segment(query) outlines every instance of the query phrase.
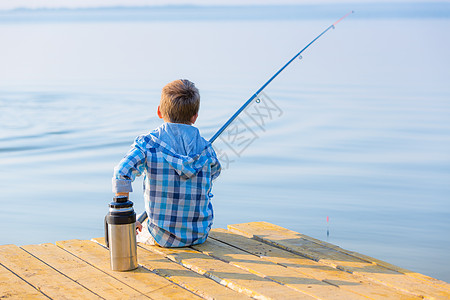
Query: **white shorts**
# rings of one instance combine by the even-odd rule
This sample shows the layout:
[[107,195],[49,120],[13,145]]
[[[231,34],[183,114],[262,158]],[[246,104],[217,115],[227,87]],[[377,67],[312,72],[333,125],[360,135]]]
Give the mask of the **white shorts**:
[[150,233],[148,229],[148,224],[147,219],[142,225],[142,230],[139,232],[138,233],[136,237],[137,242],[148,245],[157,245],[153,237]]

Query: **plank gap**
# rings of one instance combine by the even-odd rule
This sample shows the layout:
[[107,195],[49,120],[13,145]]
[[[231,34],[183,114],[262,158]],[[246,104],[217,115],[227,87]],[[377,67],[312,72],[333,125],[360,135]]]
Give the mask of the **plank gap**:
[[21,249],[30,255],[43,263],[57,272],[67,278],[76,283],[85,289],[102,299],[106,299],[90,289],[82,284],[76,280],[73,279],[67,275],[63,273],[59,270],[49,264],[43,260],[21,247],[19,248]]
[[[190,288],[189,286],[185,286],[181,284],[169,276],[166,276],[160,272],[156,269],[152,268],[151,263],[149,264],[145,256],[146,255],[142,256],[142,251],[149,254],[158,255],[142,247],[138,243],[138,259],[139,267],[146,270],[151,273],[162,278],[162,279],[167,280],[169,284],[172,284],[193,294],[204,299],[205,297],[195,289]],[[108,248],[106,248],[104,238],[94,238],[90,240],[108,251]],[[159,255],[158,259],[162,259],[169,264],[172,264],[183,269],[186,269],[177,263],[173,262],[162,255]],[[157,291],[161,289],[167,287],[162,287],[155,290]]]
[[68,250],[61,247],[58,247],[61,249],[80,260],[92,267],[100,271],[106,276],[112,277],[113,278],[121,283],[125,285],[144,296],[148,298],[152,298],[138,290],[134,287],[130,285],[116,277],[110,274],[109,274],[100,268],[99,268],[80,257],[69,251]]
[[[266,257],[262,255],[258,255],[247,250],[237,246],[214,237],[208,237],[218,242],[222,243],[240,250],[249,254],[257,257],[263,259]],[[315,278],[325,283],[339,288],[339,285],[333,283],[326,280],[319,279]],[[287,269],[289,269],[289,267],[284,264],[277,262],[273,262],[274,264],[278,265]],[[298,254],[297,253],[289,252],[291,253],[302,257],[306,259],[313,260],[312,259],[309,258]],[[283,251],[287,251],[284,249],[280,248],[276,247]],[[270,246],[274,246],[268,243],[264,243]],[[315,261],[315,262],[319,263],[318,261],[312,260]],[[340,271],[345,271],[346,273],[345,269]],[[257,241],[256,239],[253,240]],[[348,273],[352,274],[351,272]],[[325,263],[324,266],[326,266]],[[301,274],[303,273],[298,273]]]
[[[247,287],[230,280],[224,279],[207,270],[190,263],[184,258],[177,258],[177,254],[170,254],[164,253],[164,250],[159,250],[154,246],[140,245],[139,247],[158,254],[162,255],[171,261],[180,265],[217,283],[230,289],[234,291],[255,299],[272,299],[266,296]],[[198,254],[205,255],[200,251],[193,249],[188,250]],[[227,263],[225,263],[231,267],[236,267],[232,265]],[[213,258],[214,261],[218,259]],[[170,248],[166,249],[170,251]],[[220,261],[222,263],[226,262]]]
[[[316,298],[322,298],[326,295],[332,294],[336,297],[340,299],[362,299],[361,295],[341,290],[339,286],[313,277],[306,274],[299,273],[281,264],[272,261],[266,260],[261,256],[246,250],[242,249],[238,246],[227,243],[219,239],[210,239],[213,241],[210,245],[204,244],[193,247],[205,254],[256,275],[260,277],[291,289],[297,292]],[[241,257],[244,253],[247,257]],[[224,254],[229,253],[230,255]]]
[[[286,286],[284,283],[274,279],[269,276],[266,275],[238,264],[235,264],[230,261],[228,261],[225,259],[217,256],[213,254],[206,251],[197,250],[197,249],[190,247],[192,249],[215,259],[221,261],[230,265],[251,273],[256,275],[260,277],[271,281],[281,285]],[[257,257],[257,258],[261,258],[261,257],[252,253],[230,244],[223,242],[220,240],[209,237],[209,238],[214,240],[217,242],[222,243],[251,255]],[[287,268],[285,266],[275,263],[273,263],[285,268]]]
[[37,287],[30,283],[30,282],[23,278],[12,270],[10,269],[6,266],[1,263],[0,264],[0,265],[10,272],[19,279],[27,284],[37,291],[37,292],[41,294],[49,299],[53,299],[47,295],[43,292]]
[[345,271],[350,274],[364,277],[368,281],[388,287],[394,290],[418,297],[431,297],[448,299],[449,294],[447,289],[448,285],[439,286],[440,283],[436,281],[424,280],[426,276],[412,276],[382,262],[363,255],[355,255],[353,252],[345,250],[339,247],[329,247],[327,243],[318,243],[312,238],[276,225],[265,222],[251,222],[239,224],[228,225],[229,231],[280,249],[309,258],[313,257],[313,260],[333,268],[340,271]]

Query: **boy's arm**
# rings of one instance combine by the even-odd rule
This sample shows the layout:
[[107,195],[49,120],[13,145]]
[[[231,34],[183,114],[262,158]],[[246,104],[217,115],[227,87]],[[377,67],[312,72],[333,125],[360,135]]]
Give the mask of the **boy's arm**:
[[[113,191],[116,196],[125,196],[129,199],[129,192],[132,192],[132,188],[131,184],[137,176],[140,176],[144,170],[146,155],[144,150],[140,145],[142,140],[138,137],[130,150],[120,162],[114,169],[114,175],[112,181],[113,187]],[[137,232],[142,230],[142,226],[140,222],[136,220],[136,228]]]
[[135,180],[136,176],[140,176],[144,170],[145,166],[146,156],[145,152],[140,145],[140,137],[135,142],[130,150],[120,162],[114,169],[114,175],[112,179],[112,188],[113,192],[117,195],[124,195],[128,196],[128,193],[133,191],[131,183]]

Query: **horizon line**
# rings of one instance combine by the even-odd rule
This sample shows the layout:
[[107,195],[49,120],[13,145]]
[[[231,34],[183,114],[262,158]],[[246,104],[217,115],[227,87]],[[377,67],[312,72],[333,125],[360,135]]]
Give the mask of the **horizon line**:
[[193,3],[189,4],[160,4],[138,5],[110,5],[88,6],[73,7],[61,6],[57,6],[53,7],[49,6],[35,7],[29,7],[21,6],[13,8],[0,8],[0,12],[28,11],[32,11],[81,10],[118,9],[138,9],[161,8],[240,8],[245,7],[249,8],[256,7],[314,7],[337,6],[351,5],[362,6],[376,5],[377,6],[386,6],[401,5],[405,6],[424,5],[450,5],[450,1],[443,0],[425,1],[415,1],[409,2],[396,0],[398,1],[387,2],[369,1],[371,2],[362,3],[357,1],[353,2],[352,1],[336,3],[337,2],[330,2],[314,3],[310,2],[306,3],[288,3],[280,4],[272,3],[250,4],[241,4],[237,3],[229,4],[224,3],[218,4],[197,4]]

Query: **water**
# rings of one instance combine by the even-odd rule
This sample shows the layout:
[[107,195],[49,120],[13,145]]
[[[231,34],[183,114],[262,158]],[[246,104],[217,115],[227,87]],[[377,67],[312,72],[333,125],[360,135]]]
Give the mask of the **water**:
[[[450,251],[450,87],[450,61],[448,55],[450,19],[440,17],[349,17],[305,52],[304,57],[285,70],[264,92],[276,109],[260,128],[246,114],[240,120],[253,128],[255,140],[237,157],[220,138],[215,145],[233,159],[214,186],[215,228],[241,222],[266,221],[378,258],[411,270],[449,281]],[[125,153],[136,135],[147,132],[160,124],[155,112],[162,86],[177,78],[189,78],[197,84],[203,97],[197,125],[207,139],[283,64],[337,18],[314,17],[285,19],[264,17],[253,18],[185,20],[178,11],[169,21],[127,19],[116,22],[113,18],[46,22],[38,18],[29,22],[0,22],[0,82],[0,244],[32,244],[68,239],[87,239],[103,235],[103,219],[112,196],[111,189],[112,169]],[[137,180],[132,198],[138,211],[142,211],[141,181]]]

